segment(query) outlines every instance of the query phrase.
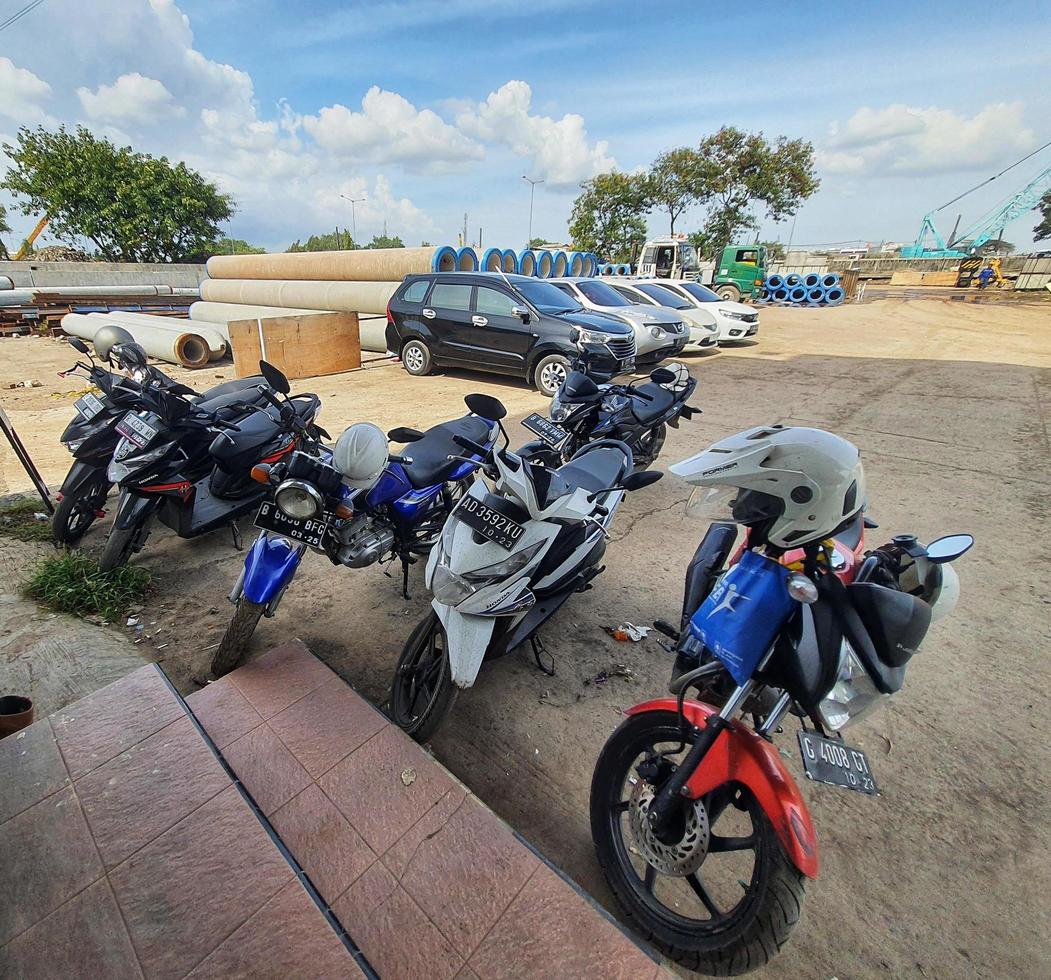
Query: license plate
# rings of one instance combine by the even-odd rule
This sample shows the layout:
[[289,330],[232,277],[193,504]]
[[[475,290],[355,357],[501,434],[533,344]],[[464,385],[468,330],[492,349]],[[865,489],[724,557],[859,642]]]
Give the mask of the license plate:
[[865,753],[844,744],[840,741],[823,737],[809,731],[800,731],[798,735],[804,770],[808,779],[839,786],[870,795],[878,795],[878,790]]
[[513,549],[524,531],[524,527],[515,521],[497,512],[470,495],[462,498],[452,515],[487,539],[496,543],[507,550]]
[[328,526],[326,519],[296,520],[285,515],[274,502],[263,501],[253,523],[260,528],[276,532],[320,549]]
[[568,432],[552,421],[537,413],[532,413],[523,420],[522,424],[552,447],[556,447],[567,438]]
[[140,449],[146,447],[158,434],[157,428],[137,415],[129,413],[116,425],[116,431]]
[[106,410],[106,404],[96,396],[90,392],[85,394],[74,403],[74,407],[85,421],[90,421]]

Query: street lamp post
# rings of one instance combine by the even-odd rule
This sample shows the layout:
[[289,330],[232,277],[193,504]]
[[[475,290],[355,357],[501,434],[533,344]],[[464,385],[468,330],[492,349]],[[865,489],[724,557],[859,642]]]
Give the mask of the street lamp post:
[[356,232],[356,212],[355,207],[356,203],[360,203],[365,201],[366,197],[355,199],[350,198],[343,194],[338,195],[351,204],[352,212],[352,239],[356,246],[357,245]]
[[523,174],[522,179],[528,182],[531,188],[530,195],[529,221],[528,228],[529,228],[526,246],[528,249],[532,240],[532,227],[533,209],[535,186],[545,181],[542,179],[531,179]]

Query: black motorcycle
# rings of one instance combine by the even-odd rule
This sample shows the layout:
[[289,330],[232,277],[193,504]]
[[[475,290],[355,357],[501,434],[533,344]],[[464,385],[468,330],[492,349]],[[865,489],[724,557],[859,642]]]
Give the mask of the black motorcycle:
[[685,404],[696,387],[696,382],[680,364],[675,371],[658,367],[650,373],[648,383],[610,384],[611,372],[605,349],[592,344],[578,344],[578,353],[565,380],[552,398],[548,418],[536,412],[526,417],[522,424],[540,438],[523,446],[519,452],[534,461],[556,468],[573,458],[584,445],[600,439],[615,439],[627,444],[633,454],[636,470],[645,470],[656,461],[664,445],[668,427],[677,428],[680,418],[688,419],[702,410]]
[[285,460],[301,445],[312,449],[327,433],[315,423],[321,401],[315,393],[289,397],[289,382],[279,370],[261,360],[260,369],[265,382],[254,390],[269,404],[265,409],[255,408],[244,401],[234,404],[246,416],[236,424],[225,420],[216,411],[195,404],[163,388],[143,385],[143,396],[148,408],[127,414],[115,427],[121,438],[108,468],[108,479],[119,486],[120,494],[113,525],[99,564],[104,572],[123,565],[145,544],[154,515],[183,538],[193,538],[225,526],[232,528],[235,545],[241,546],[235,520],[255,509],[270,491],[269,482],[253,478],[252,468]]
[[144,352],[135,345],[117,345],[108,361],[127,373],[119,373],[106,369],[95,361],[86,343],[71,336],[68,341],[73,348],[89,358],[90,364],[79,361],[69,370],[61,373],[62,378],[73,373],[90,381],[99,391],[84,393],[74,404],[76,414],[63,431],[60,441],[73,453],[74,461],[57,494],[58,503],[52,521],[52,538],[57,547],[76,547],[94,522],[105,515],[104,506],[111,488],[107,467],[121,438],[115,429],[126,413],[143,408],[142,381],[184,397],[206,410],[215,411],[226,421],[235,421],[246,413],[238,408],[246,399],[260,405],[265,404],[254,390],[265,381],[259,376],[225,382],[199,395],[194,390],[171,379],[155,367],[147,364]]

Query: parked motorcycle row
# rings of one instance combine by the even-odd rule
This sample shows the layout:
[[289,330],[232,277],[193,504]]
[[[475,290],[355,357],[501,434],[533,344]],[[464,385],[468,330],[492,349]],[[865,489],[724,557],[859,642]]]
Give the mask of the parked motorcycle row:
[[[210,666],[217,677],[241,663],[260,618],[274,616],[308,549],[347,569],[399,561],[406,597],[409,565],[424,557],[432,608],[405,641],[392,681],[389,715],[417,741],[431,738],[485,663],[529,644],[539,668],[554,671],[538,630],[571,596],[589,590],[602,570],[612,526],[624,497],[663,478],[653,469],[668,431],[701,411],[687,403],[697,384],[682,365],[655,369],[646,383],[616,384],[600,349],[584,344],[545,416],[535,412],[522,422],[536,438],[513,450],[498,399],[468,394],[465,415],[422,431],[356,423],[332,442],[316,421],[321,401],[313,394],[292,395],[282,372],[261,361],[259,375],[196,395],[149,366],[141,350],[119,332],[95,339],[96,354],[121,373],[100,367],[82,341],[69,342],[91,361],[75,366],[100,392],[84,395],[62,439],[75,454],[55,519],[56,542],[75,546],[99,515],[113,486],[119,494],[102,562],[114,569],[145,547],[154,518],[188,539],[224,526],[253,511],[260,532],[229,595],[234,615]],[[806,778],[871,795],[879,788],[867,755],[843,742],[841,731],[895,695],[931,623],[952,611],[960,590],[952,562],[972,547],[973,537],[956,533],[925,545],[906,533],[869,549],[866,478],[857,448],[831,432],[773,424],[734,434],[667,469],[694,488],[686,512],[709,523],[686,569],[683,605],[675,622],[653,623],[673,661],[669,694],[632,707],[599,754],[591,789],[591,827],[599,862],[629,922],[661,951],[689,969],[721,976],[746,972],[770,960],[798,921],[805,882],[819,871],[816,836],[806,804],[772,740],[793,717]]]

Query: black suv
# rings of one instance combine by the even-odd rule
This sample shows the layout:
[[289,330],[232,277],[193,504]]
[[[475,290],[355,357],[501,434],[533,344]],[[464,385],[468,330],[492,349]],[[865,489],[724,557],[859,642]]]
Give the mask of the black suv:
[[553,396],[568,373],[577,340],[606,347],[610,355],[610,374],[632,372],[636,352],[633,328],[617,318],[583,309],[576,301],[548,282],[530,277],[479,272],[416,275],[407,277],[387,305],[386,341],[389,351],[400,356],[405,369],[412,375],[425,375],[438,365],[452,365],[525,377],[545,395]]

